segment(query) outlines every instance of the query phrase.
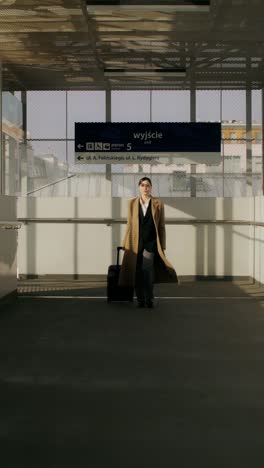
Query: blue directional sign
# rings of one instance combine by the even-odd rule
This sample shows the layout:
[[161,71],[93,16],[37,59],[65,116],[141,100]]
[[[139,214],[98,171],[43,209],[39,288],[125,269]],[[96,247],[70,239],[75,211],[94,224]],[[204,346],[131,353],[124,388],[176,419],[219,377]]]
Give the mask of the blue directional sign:
[[89,163],[113,163],[115,162],[134,163],[139,157],[142,164],[142,157],[146,163],[164,162],[164,157],[176,159],[186,158],[194,162],[201,162],[201,158],[212,164],[216,164],[220,162],[221,140],[221,123],[207,123],[203,122],[199,123],[87,123],[81,122],[75,124],[75,146],[76,162]]

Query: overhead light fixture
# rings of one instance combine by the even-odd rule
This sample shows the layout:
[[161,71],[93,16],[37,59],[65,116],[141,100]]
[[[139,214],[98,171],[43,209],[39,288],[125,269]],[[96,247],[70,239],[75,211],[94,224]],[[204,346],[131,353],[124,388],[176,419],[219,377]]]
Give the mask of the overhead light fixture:
[[168,69],[142,69],[138,70],[120,69],[109,69],[104,69],[104,76],[109,77],[123,77],[121,76],[130,77],[186,77],[186,70],[184,69],[166,68]]
[[101,10],[105,11],[128,10],[154,10],[158,9],[162,11],[173,11],[184,12],[209,12],[210,6],[210,0],[141,0],[86,0],[87,8],[88,12],[93,13],[98,12]]

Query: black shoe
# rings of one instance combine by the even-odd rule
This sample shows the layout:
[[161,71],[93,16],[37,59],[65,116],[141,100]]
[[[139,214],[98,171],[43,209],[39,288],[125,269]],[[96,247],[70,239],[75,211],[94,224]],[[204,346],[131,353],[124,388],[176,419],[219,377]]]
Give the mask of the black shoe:
[[143,301],[138,301],[137,306],[137,308],[144,308],[145,306],[145,302]]
[[146,303],[146,307],[149,308],[153,308],[154,306],[153,301],[149,301]]

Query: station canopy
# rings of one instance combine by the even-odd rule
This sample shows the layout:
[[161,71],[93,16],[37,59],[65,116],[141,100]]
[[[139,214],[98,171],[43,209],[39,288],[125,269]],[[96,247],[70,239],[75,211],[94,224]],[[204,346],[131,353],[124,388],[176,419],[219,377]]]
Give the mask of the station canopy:
[[4,90],[57,90],[69,89],[80,90],[187,89],[259,89],[263,87],[264,14],[264,0],[207,0],[203,1],[175,0],[33,0],[0,0],[0,59],[2,63]]

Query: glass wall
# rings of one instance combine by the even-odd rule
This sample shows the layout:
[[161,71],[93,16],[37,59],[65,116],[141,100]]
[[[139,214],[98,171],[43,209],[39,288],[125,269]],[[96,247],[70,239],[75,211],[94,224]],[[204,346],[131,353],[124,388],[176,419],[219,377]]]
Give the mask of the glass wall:
[[2,184],[3,193],[7,195],[16,195],[21,193],[21,177],[22,163],[20,155],[20,146],[23,138],[22,123],[22,104],[19,98],[18,98],[9,92],[3,92],[2,95],[2,163],[1,167],[2,173]]
[[[151,117],[150,113],[151,109],[150,104],[151,95],[150,91],[113,91],[111,94],[111,122],[151,122]],[[130,197],[134,197],[134,179],[133,174],[140,174],[145,172],[149,172],[149,164],[147,169],[145,165],[133,164],[116,164],[112,166],[112,196],[117,197],[121,196]]]
[[[152,177],[157,195],[169,197],[192,197],[194,192],[196,197],[237,197],[257,195],[261,194],[262,129],[261,114],[261,91],[252,91],[251,95],[252,109],[252,132],[247,128],[246,109],[246,92],[242,90],[205,90],[196,92],[196,122],[222,122],[222,130],[221,161],[218,165],[210,164],[197,164],[195,173],[192,173],[191,164],[157,165],[143,165],[142,167],[133,165],[129,168],[130,176],[120,175],[113,179],[113,196],[120,196],[135,195],[138,178],[137,174],[143,173]],[[147,121],[147,114],[145,106],[149,95],[149,121],[166,122],[176,121],[181,122],[190,121],[190,91],[156,91],[134,95],[134,104],[136,108],[137,99],[140,110],[138,120]],[[121,117],[123,121],[130,121],[130,112],[125,105],[122,111]],[[252,172],[250,165],[250,159],[252,159]],[[117,113],[119,109],[113,109]]]
[[253,194],[256,195],[262,194],[262,169],[263,171],[262,162],[263,140],[262,113],[262,90],[253,90],[252,93],[252,133],[251,137],[252,145],[252,180]]
[[[190,91],[117,91],[112,94],[112,120],[122,122],[186,122],[190,121]],[[112,176],[112,195],[115,197],[131,197],[136,195],[138,180],[143,175],[149,176],[153,182],[154,196],[190,196],[190,192],[188,184],[188,176],[185,175],[190,173],[190,165],[176,164],[162,164],[138,164],[120,165],[113,171],[120,173]]]
[[[195,176],[196,184],[196,197],[207,196],[223,196],[223,143],[221,149],[221,163],[218,165],[199,165],[197,168],[197,172]],[[204,90],[196,92],[196,122],[221,122],[221,105],[222,93],[218,90]]]
[[[106,96],[104,91],[35,91],[26,93],[26,103],[27,115],[25,140],[22,129],[22,110],[21,93],[3,93],[3,127],[5,186],[6,193],[28,196],[73,196],[102,197],[109,196],[109,183],[113,197],[130,197],[136,194],[137,181],[143,174],[152,177],[156,196],[172,197],[235,197],[260,195],[262,191],[262,90],[252,90],[250,101],[245,91],[225,90],[205,90],[196,92],[196,121],[222,122],[222,147],[220,165],[197,164],[194,174],[190,164],[112,164],[111,170],[102,164],[76,164],[74,153],[74,122],[106,122]],[[111,118],[113,122],[189,122],[191,112],[190,91],[112,91],[111,96]],[[195,179],[195,195],[192,189],[192,184]],[[251,109],[247,110],[246,106],[251,100]]]
[[91,197],[88,178],[98,179],[98,174],[103,174],[99,179],[105,180],[105,165],[75,165],[74,146],[74,123],[83,121],[88,122],[105,122],[105,93],[100,91],[96,92],[80,91],[45,91],[33,92],[27,92],[27,137],[26,154],[28,169],[28,179],[24,195],[41,196],[71,196],[86,195]]
[[217,196],[245,196],[246,192],[246,135],[246,91],[241,91],[226,90],[220,91],[206,91],[197,91],[197,100],[196,104],[197,114],[197,121],[217,121],[222,123],[222,137],[221,164],[218,166],[207,166],[200,168],[200,172],[204,174],[198,176],[203,186],[201,192],[198,196],[207,196],[214,193]]

